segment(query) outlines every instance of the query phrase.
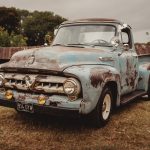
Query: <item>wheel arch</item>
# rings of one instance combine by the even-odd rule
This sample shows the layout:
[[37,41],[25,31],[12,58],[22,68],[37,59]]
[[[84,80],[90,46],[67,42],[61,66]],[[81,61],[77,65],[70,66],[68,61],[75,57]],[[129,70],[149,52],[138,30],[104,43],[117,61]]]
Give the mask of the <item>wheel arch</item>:
[[118,90],[117,82],[115,81],[108,81],[105,85],[103,89],[106,87],[107,87],[111,90],[113,101],[113,108],[115,108],[117,104]]
[[[115,100],[114,104],[120,105],[120,75],[117,69],[111,66],[97,65],[82,65],[80,66],[73,66],[65,70],[65,73],[69,73],[74,75],[78,77],[81,83],[82,88],[83,100],[81,103],[80,108],[80,113],[83,114],[88,114],[92,112],[95,108],[98,103],[99,100],[105,85],[108,85],[111,89],[113,94],[114,102]],[[118,89],[114,91],[113,90],[113,89]],[[115,95],[114,93],[115,91]]]

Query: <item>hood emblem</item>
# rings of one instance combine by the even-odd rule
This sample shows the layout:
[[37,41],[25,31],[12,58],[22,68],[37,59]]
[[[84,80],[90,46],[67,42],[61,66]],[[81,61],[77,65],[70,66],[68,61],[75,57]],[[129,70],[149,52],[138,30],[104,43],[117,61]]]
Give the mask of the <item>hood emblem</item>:
[[28,63],[30,65],[34,63],[35,58],[36,57],[32,55],[28,57],[27,65]]

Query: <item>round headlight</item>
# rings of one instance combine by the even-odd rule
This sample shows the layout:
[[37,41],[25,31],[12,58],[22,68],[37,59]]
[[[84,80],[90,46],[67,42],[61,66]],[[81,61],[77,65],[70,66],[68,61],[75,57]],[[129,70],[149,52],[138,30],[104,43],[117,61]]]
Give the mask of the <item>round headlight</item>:
[[4,77],[1,73],[0,75],[0,86],[2,86],[4,81]]
[[78,80],[71,78],[67,79],[64,83],[64,92],[68,95],[77,95],[75,96],[79,95],[79,94],[81,90],[80,84]]

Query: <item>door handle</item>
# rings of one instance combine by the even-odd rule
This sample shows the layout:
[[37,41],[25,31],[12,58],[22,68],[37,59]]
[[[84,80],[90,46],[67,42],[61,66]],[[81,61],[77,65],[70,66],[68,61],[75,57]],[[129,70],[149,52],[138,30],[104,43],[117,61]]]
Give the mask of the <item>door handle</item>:
[[115,60],[111,57],[99,57],[99,60],[102,61],[113,61]]

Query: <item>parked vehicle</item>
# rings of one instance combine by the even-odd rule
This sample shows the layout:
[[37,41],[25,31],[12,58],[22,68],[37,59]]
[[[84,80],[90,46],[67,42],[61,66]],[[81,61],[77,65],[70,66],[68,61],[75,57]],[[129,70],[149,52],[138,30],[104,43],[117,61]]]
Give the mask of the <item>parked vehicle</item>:
[[138,56],[135,50],[131,28],[130,26],[119,21],[111,19],[81,19],[83,20],[68,21],[61,24],[57,31],[55,31],[56,35],[55,39],[50,47],[38,48],[20,51],[16,53],[11,57],[10,61],[1,65],[0,70],[0,105],[14,108],[18,111],[23,111],[31,113],[51,113],[55,115],[62,115],[62,113],[66,113],[66,115],[85,115],[91,118],[93,124],[99,127],[105,125],[109,120],[112,110],[136,98],[144,95],[148,95],[150,100],[150,55],[142,55]]

